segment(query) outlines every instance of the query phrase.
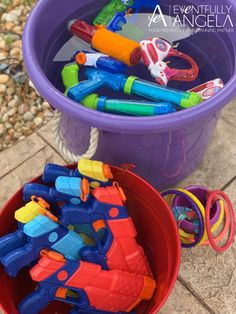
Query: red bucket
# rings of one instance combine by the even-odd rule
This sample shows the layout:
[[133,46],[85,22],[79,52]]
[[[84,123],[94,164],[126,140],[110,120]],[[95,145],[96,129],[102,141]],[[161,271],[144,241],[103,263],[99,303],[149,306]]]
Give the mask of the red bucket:
[[[114,180],[117,181],[124,190],[127,196],[127,205],[130,214],[136,226],[138,234],[138,240],[144,249],[149,261],[157,283],[157,288],[151,301],[140,304],[137,308],[137,314],[155,314],[162,308],[174,286],[178,274],[180,262],[180,252],[181,246],[177,227],[171,211],[159,193],[150,185],[145,181],[130,171],[116,167],[112,167],[112,171],[114,175]],[[8,277],[4,272],[3,268],[0,268],[0,309],[2,309],[4,314],[17,314],[17,304],[34,289],[34,284],[30,278],[27,269],[19,274],[17,278],[13,279]],[[22,188],[10,199],[4,207],[0,215],[0,237],[17,229],[14,220],[14,211],[24,205],[22,198]],[[68,313],[67,305],[58,302],[54,302],[41,313],[46,314],[61,314]],[[33,181],[40,182],[41,178],[38,178]]]

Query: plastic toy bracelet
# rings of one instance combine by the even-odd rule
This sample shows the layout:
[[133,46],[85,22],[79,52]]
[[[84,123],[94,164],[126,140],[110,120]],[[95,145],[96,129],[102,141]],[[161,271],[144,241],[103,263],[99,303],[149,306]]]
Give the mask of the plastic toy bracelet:
[[204,228],[203,236],[201,240],[197,245],[196,242],[194,246],[198,245],[202,245],[207,239],[207,235],[205,223],[205,209],[203,205],[196,196],[192,193],[186,190],[182,189],[177,189],[173,191],[180,191],[184,194],[188,196],[191,201],[192,205],[194,203],[197,208],[199,209],[202,215],[203,219],[203,230]]
[[[221,253],[227,250],[232,244],[234,240],[235,228],[235,216],[233,207],[227,195],[222,191],[220,191],[216,190],[209,193],[209,195],[206,207],[206,228],[208,236],[209,242],[214,250],[219,253]],[[227,242],[224,246],[220,247],[217,245],[212,234],[210,224],[210,211],[212,204],[215,200],[216,199],[223,199],[226,204],[225,209],[225,211],[228,211],[230,216],[230,233]]]
[[[225,224],[223,229],[221,233],[213,240],[217,243],[219,242],[224,238],[228,231],[230,226],[230,217],[228,208],[225,207],[227,206],[224,206],[225,215]],[[210,245],[209,241],[208,240],[202,244],[205,245],[203,246]],[[225,209],[226,208],[226,211]]]
[[[220,216],[218,221],[212,226],[211,231],[212,233],[216,232],[221,225],[224,219],[224,218],[228,217],[226,214],[223,201],[222,200],[220,201],[221,211]],[[187,233],[182,230],[180,230],[180,234],[182,238],[183,243],[190,243],[194,242],[194,240],[195,234],[191,234]],[[229,222],[227,225],[227,228],[224,228],[224,229],[219,237],[215,239],[217,242],[221,240],[223,238],[227,231],[229,226]],[[209,245],[209,241],[206,240],[202,245]],[[224,230],[224,235],[223,233]],[[229,219],[227,220],[229,221]]]
[[[203,204],[205,207],[209,189],[203,186],[198,186],[192,185],[194,186],[189,186],[183,189],[190,192],[196,196]],[[216,201],[214,205],[214,207],[212,207],[211,218],[211,226],[212,226],[216,224],[220,217],[221,211],[221,207],[218,201]],[[193,234],[196,233],[194,224],[191,220],[184,219],[181,223],[181,229],[182,229],[189,234]],[[173,207],[177,206],[182,205],[180,196],[176,196],[173,200],[173,204],[172,205]]]
[[[212,233],[216,232],[221,225],[224,219],[225,215],[224,204],[222,200],[218,203],[220,203],[220,208],[221,208],[220,212],[220,216],[217,222],[211,227],[211,231]],[[195,235],[195,234],[186,233],[186,232],[181,229],[180,232],[180,234],[181,236],[186,238],[187,239],[194,239]]]
[[[200,209],[190,193],[191,197],[185,191],[181,189],[172,189],[174,190],[169,190],[162,193],[163,198],[164,197],[168,196],[177,195],[181,196],[187,199],[187,201],[191,203],[192,208],[196,213],[197,217],[199,221],[199,232],[196,236],[195,242],[193,243],[188,244],[182,243],[182,247],[186,248],[190,248],[194,247],[200,243],[201,243],[205,232],[204,227],[204,219],[205,215],[204,210],[202,214],[201,209]],[[204,217],[203,215],[204,213]]]

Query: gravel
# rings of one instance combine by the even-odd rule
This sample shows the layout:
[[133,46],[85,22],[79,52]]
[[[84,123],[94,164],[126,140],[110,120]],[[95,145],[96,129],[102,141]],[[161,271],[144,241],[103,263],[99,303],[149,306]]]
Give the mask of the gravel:
[[34,0],[1,0],[0,3],[0,151],[12,146],[16,141],[21,140],[33,133],[36,129],[41,127],[53,117],[53,112],[49,104],[36,94],[35,90],[29,85],[29,80],[23,63],[22,52],[22,34],[26,19],[36,1]]

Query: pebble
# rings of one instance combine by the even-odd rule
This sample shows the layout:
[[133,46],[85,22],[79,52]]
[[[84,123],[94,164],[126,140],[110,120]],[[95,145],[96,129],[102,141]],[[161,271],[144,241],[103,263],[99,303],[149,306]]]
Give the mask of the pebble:
[[0,49],[5,49],[6,47],[6,42],[2,39],[0,39]]
[[12,47],[19,48],[21,49],[22,47],[22,40],[17,40],[12,43]]
[[6,133],[6,129],[4,125],[2,124],[0,124],[0,137]]
[[30,110],[30,112],[34,115],[36,115],[38,111],[37,107],[32,107]]
[[23,119],[26,121],[32,121],[34,118],[33,114],[29,111],[27,112],[23,115]]
[[[14,126],[10,123],[9,122],[6,122],[4,125],[6,129],[11,129]],[[13,132],[13,133],[15,133]],[[14,130],[13,130],[14,131]]]
[[5,84],[9,81],[10,77],[9,76],[5,74],[1,74],[0,77],[0,84]]
[[8,113],[5,113],[2,118],[2,122],[4,122],[4,123],[8,121],[9,118]]
[[48,102],[43,102],[42,104],[42,108],[46,110],[51,108]]
[[11,48],[10,55],[12,57],[16,57],[21,56],[22,52],[21,48],[16,47],[12,49]]
[[43,119],[39,117],[38,117],[34,119],[34,123],[37,127],[38,126],[42,125],[43,121]]
[[14,108],[18,106],[19,103],[18,100],[14,99],[12,100],[8,103],[8,107],[10,108]]
[[0,61],[3,60],[4,60],[8,57],[8,53],[6,52],[0,52]]
[[[9,89],[8,87],[6,91],[7,95],[12,95],[16,92],[15,91],[14,87],[9,87]],[[10,106],[9,103],[8,106]]]
[[[49,104],[40,97],[35,89],[28,86],[28,77],[23,63],[22,54],[22,33],[27,16],[30,12],[32,7],[36,2],[35,0],[26,4],[25,0],[5,0],[0,2],[0,21],[1,25],[0,36],[0,151],[9,148],[16,142],[23,139],[33,133],[35,129],[42,126],[54,116],[52,109]],[[13,62],[11,58],[14,58]]]
[[17,20],[17,15],[13,14],[10,12],[8,13],[4,13],[2,16],[1,20],[4,22],[13,22]]
[[5,84],[0,84],[0,94],[1,94],[5,93],[6,89],[7,88]]
[[23,115],[30,110],[30,106],[24,103],[22,104],[18,107],[18,113],[21,115]]
[[17,139],[21,138],[22,134],[21,132],[14,132],[14,138]]
[[14,108],[10,109],[7,113],[8,116],[10,117],[14,115],[17,111],[17,108]]

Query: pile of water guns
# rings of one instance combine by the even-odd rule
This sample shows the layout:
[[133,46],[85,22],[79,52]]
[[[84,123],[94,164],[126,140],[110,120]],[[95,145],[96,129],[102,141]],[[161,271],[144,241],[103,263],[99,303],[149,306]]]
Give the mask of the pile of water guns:
[[[234,240],[235,230],[235,218],[233,206],[228,197],[223,191],[210,191],[208,188],[200,186],[190,186],[184,189],[174,189],[167,191],[162,194],[165,199],[172,210],[178,225],[180,237],[182,243],[182,247],[186,248],[190,248],[201,245],[210,245],[216,252],[221,253],[227,250],[232,244]],[[227,235],[227,240],[225,239]]]
[[[133,116],[150,116],[161,115],[196,106],[204,100],[209,98],[225,86],[221,80],[211,81],[187,92],[170,88],[166,86],[170,80],[187,81],[194,81],[198,77],[199,71],[198,66],[192,57],[172,47],[166,40],[159,38],[151,38],[137,42],[127,38],[117,33],[122,27],[126,20],[125,16],[140,6],[140,1],[130,0],[111,0],[102,10],[93,22],[94,25],[90,25],[82,20],[70,21],[69,25],[69,29],[71,33],[82,41],[91,44],[89,51],[77,51],[71,59],[72,63],[68,64],[63,68],[62,75],[62,79],[66,90],[65,94],[74,101],[80,103],[86,107],[98,111],[115,114]],[[129,76],[125,74],[127,69],[135,66],[142,61],[149,69],[151,76],[155,78],[155,82],[143,80],[135,76]],[[145,100],[129,100],[113,99],[93,93],[103,87],[105,87],[117,92],[122,92],[130,96],[138,96]],[[177,57],[183,59],[189,63],[191,67],[187,69],[179,69],[171,68],[165,60],[170,57]],[[89,79],[79,83],[79,69],[85,67],[85,76]],[[145,5],[143,0],[142,4]]]
[[125,206],[126,198],[123,190],[117,183],[112,181],[113,176],[110,166],[96,161],[80,160],[76,170],[53,164],[47,164],[42,177],[43,184],[29,183],[24,186],[23,197],[26,204],[15,212],[15,218],[18,223],[18,228],[15,232],[0,238],[0,261],[9,276],[14,277],[26,266],[34,266],[30,271],[31,279],[38,283],[36,290],[19,304],[18,309],[20,314],[37,314],[51,302],[57,300],[64,302],[72,306],[71,313],[105,314],[114,313],[120,314],[130,312],[141,302],[152,298],[156,285],[146,257],[143,250],[136,241],[136,230]]

